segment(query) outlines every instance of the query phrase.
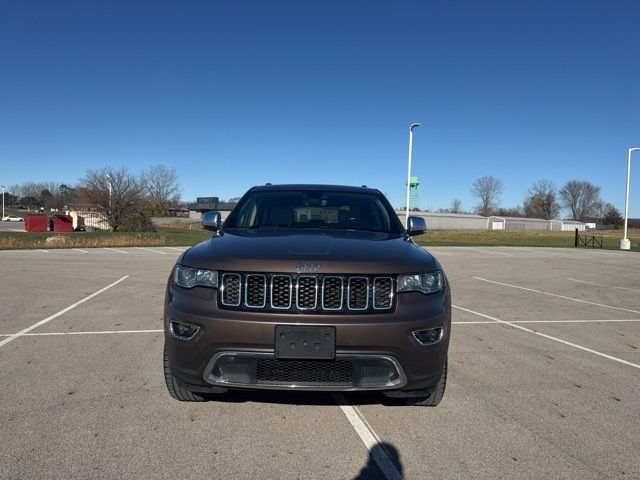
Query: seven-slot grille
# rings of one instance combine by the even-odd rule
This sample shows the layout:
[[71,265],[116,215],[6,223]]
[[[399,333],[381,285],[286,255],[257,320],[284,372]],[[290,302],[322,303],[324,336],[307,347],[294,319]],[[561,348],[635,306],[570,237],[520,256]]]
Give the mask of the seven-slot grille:
[[232,308],[252,310],[259,309],[267,311],[297,311],[332,312],[383,311],[393,309],[394,289],[394,279],[389,276],[333,275],[304,275],[248,273],[223,273],[221,277],[220,292],[220,307],[225,308]]

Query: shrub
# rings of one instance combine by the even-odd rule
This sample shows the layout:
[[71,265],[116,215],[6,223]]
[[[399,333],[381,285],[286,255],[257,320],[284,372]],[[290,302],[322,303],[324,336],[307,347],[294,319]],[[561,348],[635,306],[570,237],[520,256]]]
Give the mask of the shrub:
[[124,219],[122,223],[118,229],[118,231],[129,232],[155,232],[156,229],[150,218],[141,213],[139,214],[131,215]]

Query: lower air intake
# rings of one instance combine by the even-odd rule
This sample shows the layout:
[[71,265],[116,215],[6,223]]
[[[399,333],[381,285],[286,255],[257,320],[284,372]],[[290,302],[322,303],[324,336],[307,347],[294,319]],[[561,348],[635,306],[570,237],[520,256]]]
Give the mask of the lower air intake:
[[406,378],[400,364],[391,357],[382,355],[362,354],[337,354],[335,360],[295,359],[278,359],[271,353],[249,352],[222,352],[213,357],[206,370],[205,381],[215,385],[251,388],[329,390],[370,390],[400,387],[406,383]]
[[293,360],[261,359],[257,361],[257,382],[271,384],[289,384],[294,383],[335,385],[333,384],[351,384],[353,377],[353,366],[351,361],[347,360]]

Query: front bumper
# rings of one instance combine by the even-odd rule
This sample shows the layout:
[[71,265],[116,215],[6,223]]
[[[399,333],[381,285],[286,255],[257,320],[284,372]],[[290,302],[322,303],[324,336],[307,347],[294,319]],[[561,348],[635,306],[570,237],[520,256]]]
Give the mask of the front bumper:
[[292,360],[282,360],[275,358],[273,352],[245,351],[222,351],[214,354],[204,370],[204,381],[218,387],[283,390],[347,391],[366,390],[384,390],[406,386],[406,376],[399,362],[393,357],[385,355],[353,353],[338,353],[334,360],[314,360],[310,359]]
[[[173,285],[168,285],[165,307],[165,336],[170,368],[178,381],[192,391],[214,391],[221,388],[345,391],[358,390],[414,390],[427,389],[435,385],[440,377],[447,357],[451,319],[450,295],[447,289],[438,294],[427,296],[417,293],[404,293],[396,297],[396,305],[393,311],[368,315],[272,313],[222,310],[218,308],[216,289],[196,288],[187,292]],[[316,381],[306,381],[304,377],[296,374],[290,360],[276,360],[274,354],[275,327],[282,324],[334,326],[336,330],[336,359],[320,361],[312,372]],[[169,318],[201,327],[194,338],[187,341],[175,338],[168,330]],[[412,335],[413,330],[444,326],[444,334],[440,342],[429,346],[421,346]],[[352,374],[350,378],[332,376],[335,369],[349,370],[345,363],[342,367],[334,362],[351,362]],[[219,362],[233,357],[240,359],[236,367],[221,372]],[[272,377],[258,375],[260,367],[272,369]],[[306,360],[301,360],[303,368],[312,365]]]

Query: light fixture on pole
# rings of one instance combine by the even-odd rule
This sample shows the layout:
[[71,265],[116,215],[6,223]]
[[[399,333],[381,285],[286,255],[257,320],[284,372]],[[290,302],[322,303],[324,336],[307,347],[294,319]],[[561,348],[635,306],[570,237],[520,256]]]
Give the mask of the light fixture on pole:
[[631,159],[633,151],[640,151],[640,147],[636,147],[628,149],[627,175],[626,185],[625,206],[624,233],[624,238],[620,242],[620,250],[630,250],[630,241],[627,237],[628,225],[628,215],[629,201],[630,181],[630,177]]
[[410,125],[409,132],[409,140],[408,163],[408,168],[406,190],[405,220],[405,228],[408,228],[409,209],[410,193],[411,172],[412,158],[413,129],[421,126],[421,123],[414,123]]

